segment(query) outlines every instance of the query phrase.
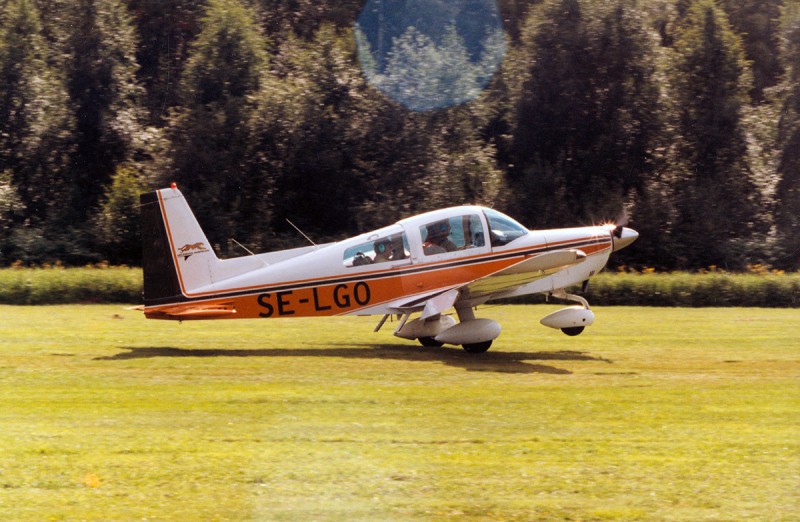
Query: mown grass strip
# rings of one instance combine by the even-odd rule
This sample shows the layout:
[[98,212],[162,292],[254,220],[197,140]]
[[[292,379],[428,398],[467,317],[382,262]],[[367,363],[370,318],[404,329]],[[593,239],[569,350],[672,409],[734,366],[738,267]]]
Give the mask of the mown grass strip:
[[498,320],[505,330],[490,351],[476,358],[455,347],[429,349],[392,337],[389,328],[373,334],[374,318],[281,319],[182,323],[150,321],[119,306],[0,307],[0,520],[181,520],[460,521],[669,520],[797,520],[800,455],[800,363],[796,346],[800,315],[791,309],[715,308],[596,307],[597,322],[579,337],[569,337],[535,323],[559,305],[480,307],[477,315]]

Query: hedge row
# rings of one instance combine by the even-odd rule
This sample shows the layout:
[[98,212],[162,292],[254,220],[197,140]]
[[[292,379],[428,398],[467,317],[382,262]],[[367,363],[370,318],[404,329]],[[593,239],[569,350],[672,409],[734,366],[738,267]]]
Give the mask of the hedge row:
[[[581,294],[593,305],[613,305],[689,307],[800,307],[800,273],[786,274],[732,274],[721,272],[706,273],[602,273],[592,278],[586,292]],[[531,296],[518,299],[513,302],[524,303],[544,302],[542,297]],[[572,288],[572,293],[580,293],[577,288]]]
[[592,278],[586,298],[607,305],[626,305],[688,307],[800,307],[800,273],[788,274],[729,274],[716,272],[704,274],[674,273],[668,274],[601,274],[601,278]]
[[[684,307],[722,307],[737,306],[760,307],[800,307],[800,273],[788,274],[732,274],[713,272],[704,274],[677,273],[661,274],[604,273],[592,278],[588,290],[584,295],[592,305],[628,305]],[[125,267],[107,268],[74,268],[0,269],[0,304],[30,305],[74,303],[142,303],[142,269]],[[513,300],[517,303],[536,303],[545,301],[542,296],[530,296]]]
[[31,305],[77,303],[142,303],[142,271],[138,268],[119,267],[109,268],[85,267],[87,268],[50,268],[0,269],[0,304]]

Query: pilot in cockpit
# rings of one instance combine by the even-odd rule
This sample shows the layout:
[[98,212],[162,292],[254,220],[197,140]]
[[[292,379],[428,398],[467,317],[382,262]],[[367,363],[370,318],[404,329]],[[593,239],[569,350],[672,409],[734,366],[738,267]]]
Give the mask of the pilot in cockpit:
[[458,248],[449,238],[451,228],[448,220],[441,220],[427,225],[427,235],[423,245],[423,252],[428,255],[443,253],[453,251]]

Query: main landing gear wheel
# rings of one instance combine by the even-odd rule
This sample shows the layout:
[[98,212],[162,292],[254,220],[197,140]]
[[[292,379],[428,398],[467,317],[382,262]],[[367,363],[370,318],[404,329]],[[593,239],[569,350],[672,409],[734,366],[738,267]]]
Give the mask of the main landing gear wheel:
[[584,331],[585,327],[583,326],[579,326],[577,327],[571,327],[563,328],[561,329],[563,333],[569,336],[576,336],[580,334]]
[[485,342],[466,344],[461,345],[465,351],[471,354],[478,354],[486,352],[490,348],[492,344],[491,340]]
[[417,339],[423,346],[428,347],[440,347],[444,345],[444,343],[436,340],[434,337],[422,337]]

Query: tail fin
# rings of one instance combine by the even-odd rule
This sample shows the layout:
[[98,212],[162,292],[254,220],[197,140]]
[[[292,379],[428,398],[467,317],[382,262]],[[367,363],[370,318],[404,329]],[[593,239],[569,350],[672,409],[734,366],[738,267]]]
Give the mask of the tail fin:
[[215,270],[221,262],[215,254],[210,244],[182,194],[177,188],[169,188],[141,195],[141,217],[142,221],[144,293],[145,306],[149,306],[186,301],[193,290],[212,284]]

